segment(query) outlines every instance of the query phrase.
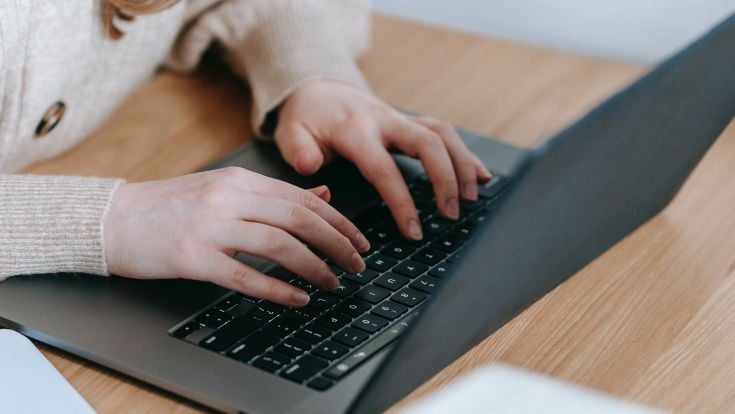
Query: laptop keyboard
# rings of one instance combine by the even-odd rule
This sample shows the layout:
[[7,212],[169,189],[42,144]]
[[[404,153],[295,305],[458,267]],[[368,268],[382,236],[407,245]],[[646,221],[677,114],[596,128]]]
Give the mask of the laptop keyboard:
[[424,175],[409,184],[423,225],[424,237],[420,242],[402,239],[386,205],[378,200],[353,220],[371,242],[371,250],[363,254],[367,267],[363,272],[351,274],[330,263],[331,268],[340,280],[340,285],[332,292],[321,291],[307,281],[278,266],[266,273],[302,289],[311,295],[310,303],[304,308],[290,308],[234,292],[229,293],[216,302],[171,329],[169,333],[175,337],[320,391],[324,391],[397,339],[417,315],[422,304],[451,273],[452,264],[462,255],[462,247],[478,224],[486,219],[490,200],[505,187],[506,180],[497,175],[476,202],[461,202],[460,220],[447,220],[439,215],[430,182]]

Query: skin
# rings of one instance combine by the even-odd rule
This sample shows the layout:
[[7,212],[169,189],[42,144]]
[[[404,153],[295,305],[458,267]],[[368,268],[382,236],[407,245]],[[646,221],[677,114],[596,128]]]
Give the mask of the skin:
[[[274,261],[326,291],[333,289],[340,283],[326,264],[310,248],[323,253],[339,266],[350,272],[362,271],[365,265],[359,253],[370,249],[367,239],[351,222],[329,205],[330,193],[325,186],[307,190],[239,168],[234,167],[157,181],[122,184],[115,193],[105,223],[106,256],[110,273],[133,278],[184,278],[211,282],[253,296],[290,306],[304,306],[309,298],[304,291],[246,266],[233,258],[239,251]],[[398,150],[421,161],[433,185],[440,213],[451,220],[459,216],[459,199],[477,199],[477,183],[487,181],[492,177],[478,158],[467,149],[451,125],[433,118],[408,116],[400,113],[367,91],[344,83],[320,80],[306,83],[293,92],[280,109],[275,141],[286,161],[301,174],[312,174],[336,156],[343,156],[352,161],[383,197],[404,237],[421,240],[422,234],[414,202],[388,150]]]

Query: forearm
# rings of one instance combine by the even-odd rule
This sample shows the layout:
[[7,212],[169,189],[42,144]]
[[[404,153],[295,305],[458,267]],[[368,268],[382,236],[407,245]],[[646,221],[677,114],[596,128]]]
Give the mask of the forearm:
[[62,272],[82,272],[107,275],[103,234],[103,219],[113,192],[121,180],[84,177],[15,175],[0,175],[0,280],[14,275]]

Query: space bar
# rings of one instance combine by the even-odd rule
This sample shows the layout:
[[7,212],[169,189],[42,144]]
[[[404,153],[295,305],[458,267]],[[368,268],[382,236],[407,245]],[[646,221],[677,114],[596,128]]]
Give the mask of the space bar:
[[362,363],[399,337],[408,327],[410,322],[418,315],[418,308],[404,316],[388,329],[375,337],[370,341],[355,350],[333,366],[327,371],[323,375],[333,379],[339,379],[347,374]]

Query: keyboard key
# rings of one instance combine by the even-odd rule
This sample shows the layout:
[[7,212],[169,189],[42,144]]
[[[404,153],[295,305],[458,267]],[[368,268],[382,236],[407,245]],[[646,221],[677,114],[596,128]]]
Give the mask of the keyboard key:
[[311,295],[311,299],[309,305],[315,308],[320,309],[326,309],[331,307],[340,301],[340,297],[332,293],[320,291],[315,293]]
[[412,307],[419,303],[426,298],[426,294],[416,290],[410,288],[406,288],[391,297],[391,300],[402,304],[407,306]]
[[434,216],[430,218],[423,221],[423,228],[425,233],[430,233],[439,234],[444,232],[454,223],[450,221],[439,217]]
[[413,259],[428,265],[434,265],[443,260],[446,256],[446,254],[440,251],[430,248],[425,248],[420,251],[412,256],[412,260]]
[[382,272],[386,271],[398,262],[396,260],[380,253],[376,253],[365,260],[367,267]]
[[217,303],[214,307],[214,309],[219,310],[225,312],[231,309],[240,303],[241,299],[233,295],[232,295]]
[[326,341],[318,346],[311,353],[328,360],[333,360],[341,357],[346,354],[350,349],[332,341]]
[[293,358],[301,355],[308,351],[311,347],[313,346],[309,343],[293,337],[287,339],[283,342],[278,345],[274,348],[275,351]]
[[377,252],[382,246],[378,244],[371,243],[370,246],[369,250],[360,253],[360,255],[364,258],[366,258]]
[[343,274],[344,272],[344,270],[338,266],[332,263],[328,262],[328,265],[331,271],[337,276],[339,276]]
[[408,310],[408,308],[398,303],[391,301],[385,301],[378,306],[373,309],[372,313],[388,319],[393,320],[400,316]]
[[426,293],[432,293],[442,280],[435,277],[427,275],[424,275],[418,279],[413,282],[410,286],[415,289],[419,290]]
[[256,317],[265,321],[269,321],[277,316],[285,310],[285,307],[281,305],[275,304],[271,302],[264,301],[259,303],[248,311],[248,314]]
[[385,319],[375,315],[370,314],[366,314],[358,318],[351,326],[356,328],[361,329],[369,333],[374,333],[378,331],[388,324],[390,322]]
[[372,285],[368,285],[359,291],[354,297],[361,299],[373,304],[377,303],[381,301],[391,293],[384,289],[377,286]]
[[230,315],[220,310],[212,309],[204,312],[197,317],[196,321],[210,328],[217,329],[232,318]]
[[280,316],[268,323],[263,327],[263,331],[273,334],[280,337],[284,337],[288,335],[299,327],[299,325],[291,320],[288,319],[283,316]]
[[396,259],[404,259],[416,251],[416,247],[402,240],[397,240],[386,247],[381,251],[386,255],[392,257]]
[[296,331],[295,337],[311,343],[312,344],[316,344],[326,339],[332,333],[325,328],[312,324],[308,325],[308,326],[297,332]]
[[438,238],[432,242],[430,246],[435,249],[442,251],[446,253],[452,253],[458,249],[464,242],[462,239],[450,235],[446,235]]
[[329,365],[323,360],[313,356],[305,355],[282,371],[281,375],[286,378],[299,383],[304,381],[310,378],[316,374],[322,369]]
[[490,212],[486,209],[488,208],[483,208],[483,209],[479,211],[469,219],[469,222],[474,223],[472,224],[478,225],[482,223],[487,220],[489,213]]
[[296,275],[284,268],[279,266],[268,272],[268,275],[279,279],[287,283],[296,278]]
[[200,345],[205,348],[218,352],[222,352],[236,343],[236,342],[252,333],[262,325],[264,321],[248,316],[242,316],[234,319],[201,341]]
[[201,324],[197,322],[188,322],[173,332],[172,335],[177,338],[184,338],[201,328]]
[[384,274],[375,280],[374,284],[388,289],[393,291],[397,290],[410,281],[411,280],[403,276],[388,272]]
[[333,331],[340,329],[352,321],[352,317],[342,313],[335,311],[331,311],[326,314],[318,318],[315,322],[317,324]]
[[359,229],[365,232],[371,228],[377,226],[381,222],[390,216],[390,211],[384,204],[380,203],[372,206],[356,216],[352,221]]
[[260,331],[262,332],[257,332],[247,338],[228,352],[227,356],[246,362],[264,352],[269,348],[279,342],[280,338],[270,334]]
[[359,316],[371,308],[370,304],[362,300],[354,298],[350,298],[341,303],[334,308],[337,310],[353,317]]
[[450,233],[452,235],[462,238],[466,238],[471,235],[473,231],[475,226],[470,223],[466,222],[461,224],[454,227]]
[[448,277],[450,274],[450,267],[447,263],[443,262],[441,262],[435,266],[430,270],[429,270],[428,274],[434,276],[434,277],[443,278]]
[[320,391],[324,391],[330,388],[334,383],[334,382],[322,377],[317,377],[308,382],[307,386],[315,390]]
[[380,274],[374,270],[370,269],[365,269],[364,271],[354,274],[345,274],[343,277],[362,285],[368,283]]
[[275,372],[282,368],[287,364],[290,363],[291,359],[283,355],[273,352],[269,352],[257,358],[253,361],[252,365],[258,368],[271,372]]
[[428,266],[418,262],[410,260],[401,263],[394,267],[393,270],[395,272],[413,278],[418,276],[425,272],[428,268]]
[[369,358],[391,343],[400,336],[417,314],[416,312],[412,312],[403,317],[399,322],[383,332],[377,335],[371,340],[360,347],[354,350],[342,360],[331,367],[324,375],[329,378],[340,379]]
[[390,225],[382,225],[375,228],[367,233],[366,236],[371,244],[371,245],[382,246],[386,245],[396,238],[399,233],[396,227],[392,222]]
[[300,324],[304,324],[314,319],[321,311],[310,306],[299,308],[290,308],[285,311],[284,316]]
[[302,278],[296,278],[289,282],[289,283],[303,290],[308,294],[314,293],[314,292],[318,290],[318,288],[309,282]]
[[340,278],[340,285],[331,292],[343,298],[350,295],[359,289],[359,285],[345,278]]
[[483,197],[484,196],[479,196],[477,200],[462,200],[460,204],[461,208],[470,211],[474,211],[484,206],[487,202],[487,198]]
[[450,263],[455,263],[459,260],[460,260],[463,254],[464,249],[463,249],[458,250],[458,251],[446,258],[446,262],[452,264]]
[[366,340],[369,336],[369,335],[361,331],[350,328],[344,328],[344,329],[335,334],[332,339],[335,341],[348,346],[351,347],[355,346]]

